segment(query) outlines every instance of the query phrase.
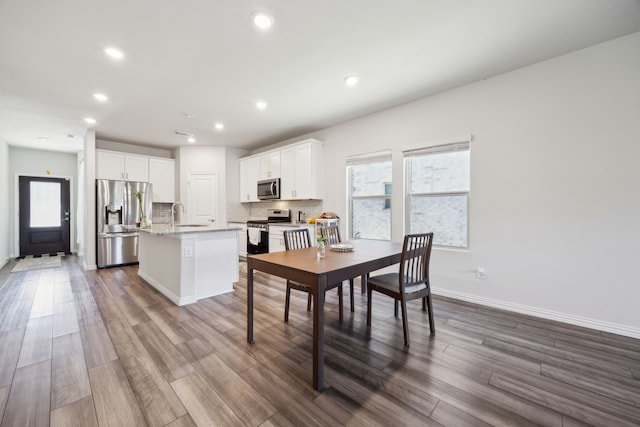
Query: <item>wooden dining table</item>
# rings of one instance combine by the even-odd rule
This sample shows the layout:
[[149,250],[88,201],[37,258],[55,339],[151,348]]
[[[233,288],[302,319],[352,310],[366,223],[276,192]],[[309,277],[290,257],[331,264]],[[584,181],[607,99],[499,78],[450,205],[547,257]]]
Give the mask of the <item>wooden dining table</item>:
[[360,239],[342,243],[353,245],[353,251],[347,252],[335,251],[328,247],[324,258],[317,258],[317,247],[247,256],[247,342],[254,344],[253,314],[254,304],[254,285],[253,276],[255,270],[306,284],[311,288],[313,299],[313,388],[320,391],[324,388],[324,314],[325,292],[328,286],[359,276],[363,277],[363,290],[366,285],[365,280],[367,273],[398,263],[401,257],[402,243],[386,241]]

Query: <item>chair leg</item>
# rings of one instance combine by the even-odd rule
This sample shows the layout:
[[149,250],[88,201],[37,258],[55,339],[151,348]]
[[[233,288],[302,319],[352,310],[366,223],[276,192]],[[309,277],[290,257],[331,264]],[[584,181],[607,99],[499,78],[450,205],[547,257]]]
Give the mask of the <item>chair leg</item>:
[[409,329],[408,324],[407,311],[406,302],[404,298],[401,301],[402,316],[403,326],[404,338],[404,342],[406,347],[409,347],[410,344],[409,339]]
[[308,293],[307,307],[307,311],[311,311],[312,299],[312,294],[310,293]]
[[395,300],[394,303],[394,317],[398,317],[398,300]]
[[291,290],[289,286],[287,286],[286,291],[285,310],[284,317],[284,321],[285,323],[288,322],[289,313],[290,299],[290,292]]
[[339,321],[342,322],[343,320],[343,291],[342,282],[338,287],[339,308]]
[[352,279],[349,280],[350,292],[350,308],[351,312],[354,312],[354,280]]
[[428,297],[423,297],[422,300],[422,311],[426,311],[426,298]]
[[430,331],[432,335],[435,334],[435,323],[433,313],[432,302],[432,298],[430,293],[426,298],[427,302],[428,313],[429,319]]
[[371,327],[372,307],[372,290],[369,286],[367,289],[367,327]]

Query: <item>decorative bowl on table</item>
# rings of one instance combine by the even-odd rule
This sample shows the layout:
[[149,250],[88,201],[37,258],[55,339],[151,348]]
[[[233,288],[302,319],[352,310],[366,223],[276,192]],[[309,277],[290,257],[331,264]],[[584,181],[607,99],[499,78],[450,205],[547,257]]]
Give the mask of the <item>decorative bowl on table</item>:
[[353,246],[348,244],[333,244],[329,246],[331,250],[339,252],[350,252],[354,250]]

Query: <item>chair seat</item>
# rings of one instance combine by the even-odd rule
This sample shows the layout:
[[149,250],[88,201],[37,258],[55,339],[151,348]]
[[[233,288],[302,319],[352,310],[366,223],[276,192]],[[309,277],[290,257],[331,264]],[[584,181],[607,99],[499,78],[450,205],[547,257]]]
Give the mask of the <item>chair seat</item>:
[[[367,284],[374,287],[379,288],[385,289],[394,293],[399,293],[399,273],[389,273],[371,277],[367,280]],[[405,294],[411,294],[423,291],[428,288],[425,283],[418,283],[411,285],[405,285],[404,290]]]

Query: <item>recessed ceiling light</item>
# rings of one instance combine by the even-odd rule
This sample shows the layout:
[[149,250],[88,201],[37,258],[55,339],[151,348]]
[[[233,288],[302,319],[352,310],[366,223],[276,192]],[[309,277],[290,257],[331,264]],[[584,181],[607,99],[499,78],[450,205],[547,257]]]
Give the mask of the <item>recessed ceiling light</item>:
[[44,137],[40,136],[42,137],[37,137],[38,140],[43,141],[47,141],[50,139],[46,137]]
[[105,102],[109,99],[108,98],[105,94],[99,93],[94,93],[93,96],[95,99],[101,102]]
[[85,119],[84,117],[84,121],[89,124],[95,124],[96,122],[96,120],[95,119],[90,117],[86,117]]
[[220,123],[217,123],[213,126],[218,130],[223,130],[224,128],[224,124]]
[[263,30],[269,29],[273,24],[273,18],[270,16],[264,13],[260,12],[257,12],[252,15],[252,20],[255,26]]
[[263,110],[266,109],[267,105],[268,104],[264,101],[257,101],[255,105],[259,110]]
[[117,60],[125,58],[124,57],[124,52],[117,48],[113,47],[106,47],[104,50],[105,54],[106,54],[110,57]]
[[356,76],[347,76],[344,80],[347,85],[350,86],[355,86],[359,81],[358,77]]
[[186,140],[190,143],[195,143],[196,141],[195,137],[191,136]]

